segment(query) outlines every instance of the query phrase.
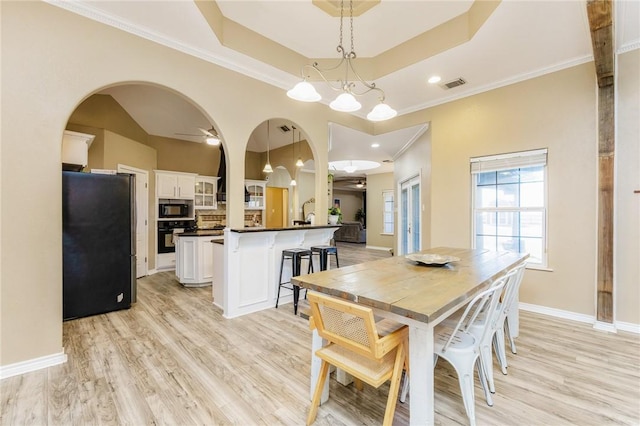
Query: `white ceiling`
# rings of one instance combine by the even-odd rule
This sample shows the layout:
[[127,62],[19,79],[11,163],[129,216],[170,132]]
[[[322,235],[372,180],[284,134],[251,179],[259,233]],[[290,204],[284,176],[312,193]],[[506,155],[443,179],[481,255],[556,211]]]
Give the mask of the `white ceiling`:
[[[585,0],[503,0],[471,40],[467,42],[376,80],[377,86],[385,90],[387,104],[404,114],[593,60]],[[221,45],[194,2],[189,0],[159,1],[52,1],[52,4],[267,82],[285,90],[299,81],[299,76],[290,74]],[[339,18],[332,18],[307,0],[218,0],[218,5],[225,16],[307,57],[338,58],[335,48],[338,42]],[[451,1],[421,0],[382,0],[380,4],[354,19],[355,49],[359,57],[371,57],[395,46],[466,11],[473,2],[469,0]],[[176,95],[148,86],[113,87],[104,92],[112,95],[149,134],[177,138],[176,133],[199,134],[198,128],[209,129],[211,125],[197,108]],[[391,159],[421,130],[417,127],[374,137],[332,123],[330,160],[361,159],[379,161]],[[636,49],[640,43],[640,1],[614,1],[616,51]],[[446,82],[462,76],[468,84],[449,90],[426,83],[426,78],[437,73]],[[267,142],[258,135],[267,133],[258,129],[249,144],[251,150],[265,151]],[[361,100],[364,108],[355,114],[362,117],[376,104],[375,95]],[[291,141],[291,133],[271,141],[271,149]],[[332,92],[316,85],[325,100],[333,96]],[[349,47],[348,18],[345,22],[345,47]],[[370,147],[374,139],[382,144],[377,150]],[[201,141],[200,137],[180,137],[186,140]],[[389,166],[372,172],[389,171]]]

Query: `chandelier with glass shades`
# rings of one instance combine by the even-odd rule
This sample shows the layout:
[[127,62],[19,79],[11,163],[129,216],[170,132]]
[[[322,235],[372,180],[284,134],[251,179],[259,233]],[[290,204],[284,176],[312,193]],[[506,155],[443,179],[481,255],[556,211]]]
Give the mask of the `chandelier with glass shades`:
[[[349,53],[343,48],[343,30],[344,0],[341,0],[340,30],[339,43],[336,49],[342,56],[341,60],[334,68],[320,69],[316,61],[312,65],[307,64],[302,67],[303,80],[287,92],[287,96],[298,101],[309,102],[315,102],[320,100],[321,96],[312,84],[306,81],[305,69],[314,69],[333,91],[341,92],[329,105],[331,109],[342,112],[355,112],[361,108],[361,104],[356,100],[355,96],[362,96],[372,91],[378,92],[379,103],[367,115],[367,119],[371,121],[384,121],[396,116],[397,112],[385,103],[385,95],[383,90],[377,87],[375,83],[369,83],[362,79],[356,71],[352,62],[357,56],[354,49],[353,20],[353,0],[349,0],[349,8],[351,47]],[[337,81],[337,87],[327,79],[323,73],[338,69],[344,66],[344,80]],[[349,81],[350,72],[357,80]]]

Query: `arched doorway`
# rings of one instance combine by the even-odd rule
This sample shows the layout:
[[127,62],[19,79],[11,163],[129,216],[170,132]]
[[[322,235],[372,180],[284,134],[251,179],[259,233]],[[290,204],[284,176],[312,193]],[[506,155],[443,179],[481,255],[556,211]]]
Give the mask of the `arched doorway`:
[[[285,227],[292,226],[293,222],[303,218],[303,204],[310,198],[306,195],[315,193],[315,183],[313,178],[304,179],[299,183],[301,169],[310,167],[314,168],[313,154],[304,130],[298,125],[290,120],[281,118],[273,118],[260,123],[250,135],[245,154],[245,178],[252,182],[256,181],[264,183],[266,200],[265,205],[261,210],[255,211],[249,206],[245,206],[245,220],[257,214],[261,217],[261,226],[272,227]],[[265,172],[267,163],[271,167],[272,172]],[[299,196],[306,193],[304,197]]]
[[190,177],[189,183],[181,182],[181,188],[187,190],[172,198],[171,204],[177,205],[179,200],[189,206],[185,217],[178,218],[188,226],[195,225],[201,212],[206,212],[221,223],[225,223],[225,204],[215,205],[215,188],[212,195],[198,194],[198,185],[216,179],[222,152],[221,145],[212,146],[207,143],[210,130],[214,129],[214,124],[198,106],[184,96],[165,87],[137,83],[133,84],[121,84],[96,91],[79,104],[68,119],[67,130],[92,135],[93,141],[87,150],[87,163],[81,167],[83,172],[99,171],[103,173],[120,172],[135,174],[138,180],[136,211],[137,236],[143,231],[147,235],[138,239],[135,244],[138,263],[136,277],[163,269],[171,269],[176,260],[163,263],[159,261],[166,253],[161,253],[161,248],[171,244],[165,244],[166,235],[160,230],[161,226],[176,221],[160,217],[158,188],[156,184],[156,176],[158,171],[167,171]]

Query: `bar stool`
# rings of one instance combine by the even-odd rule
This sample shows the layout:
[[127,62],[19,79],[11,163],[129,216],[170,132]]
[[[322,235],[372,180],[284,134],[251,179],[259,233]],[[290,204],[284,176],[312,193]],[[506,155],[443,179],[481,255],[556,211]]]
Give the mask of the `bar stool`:
[[[282,251],[280,270],[278,293],[275,307],[278,308],[280,289],[283,287],[293,291],[294,310],[294,314],[297,314],[300,287],[294,284],[290,281],[286,282],[282,282],[283,267],[285,260],[291,259],[292,263],[292,277],[299,276],[301,269],[301,259],[308,259],[309,265],[307,273],[313,272],[312,255],[311,250],[302,248],[294,248],[292,249],[286,249]],[[291,284],[290,288],[287,284]]]
[[311,249],[313,255],[319,255],[320,272],[327,270],[328,264],[328,256],[331,255],[335,256],[336,261],[336,265],[339,269],[339,264],[337,248],[336,246],[326,245],[321,245],[317,246],[312,246]]

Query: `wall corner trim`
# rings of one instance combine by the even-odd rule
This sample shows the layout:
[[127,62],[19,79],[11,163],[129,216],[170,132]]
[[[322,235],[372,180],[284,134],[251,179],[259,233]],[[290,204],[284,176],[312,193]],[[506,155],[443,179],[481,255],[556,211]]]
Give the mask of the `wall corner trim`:
[[28,360],[3,366],[0,366],[0,380],[14,376],[27,373],[57,365],[67,362],[67,355],[62,350],[62,352]]

